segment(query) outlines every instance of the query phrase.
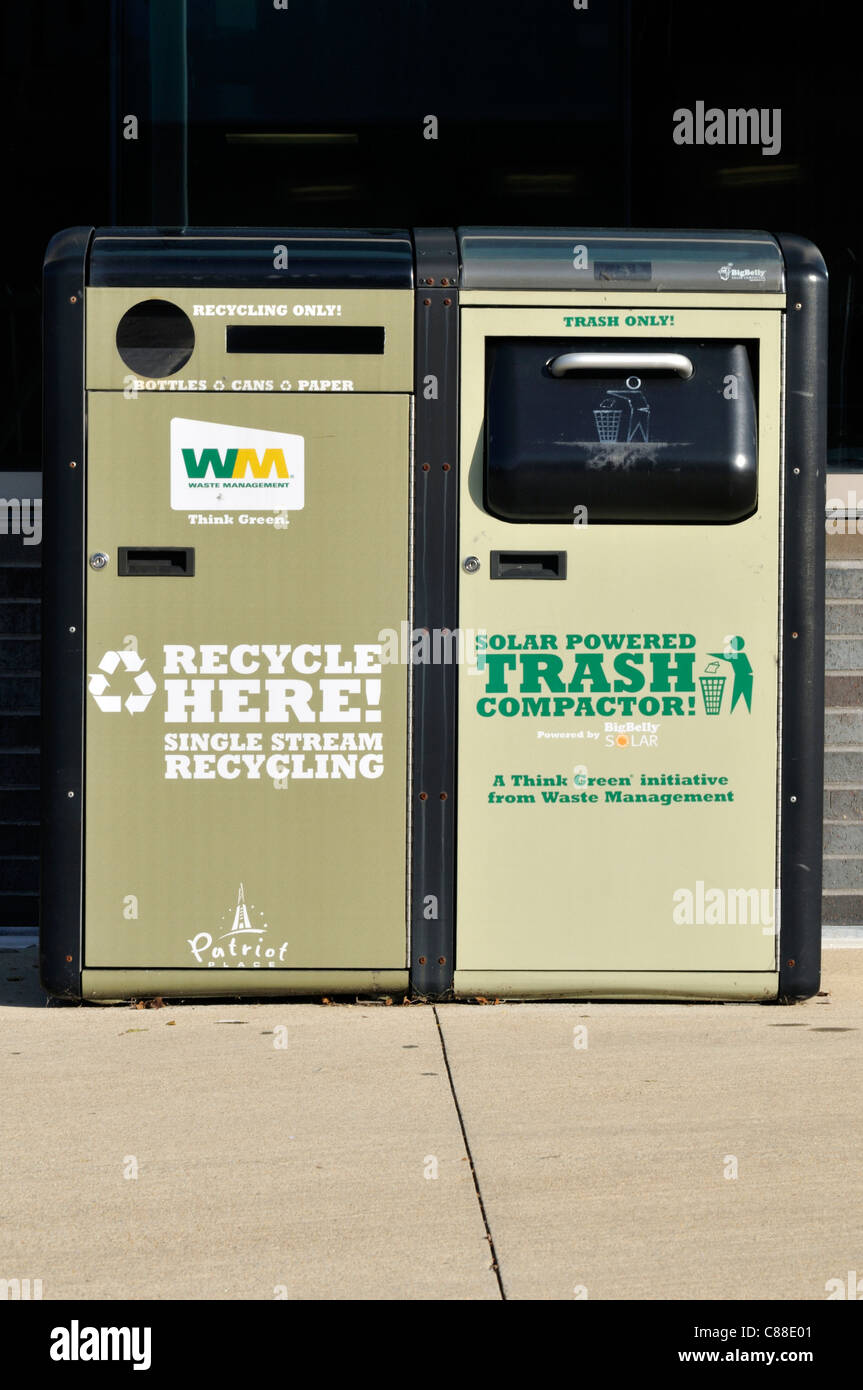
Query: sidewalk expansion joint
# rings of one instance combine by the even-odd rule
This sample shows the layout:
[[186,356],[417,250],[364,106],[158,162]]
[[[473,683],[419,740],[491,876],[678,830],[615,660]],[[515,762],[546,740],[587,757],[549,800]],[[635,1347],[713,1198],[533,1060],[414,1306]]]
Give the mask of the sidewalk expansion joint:
[[502,1301],[507,1301],[492,1233],[482,1195],[461,1109],[455,1087],[437,1006],[432,1007],[438,1031],[443,1059],[454,1105],[460,1128],[469,1164],[476,1196],[485,1230],[491,1256],[493,1269]]

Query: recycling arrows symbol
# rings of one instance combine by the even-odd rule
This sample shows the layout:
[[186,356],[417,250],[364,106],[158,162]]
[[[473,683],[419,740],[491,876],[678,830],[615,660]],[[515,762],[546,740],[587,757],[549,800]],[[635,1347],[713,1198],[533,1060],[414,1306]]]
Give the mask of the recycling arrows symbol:
[[[136,651],[107,651],[99,663],[99,670],[106,674],[94,674],[89,677],[88,689],[100,710],[104,712],[120,712],[124,706],[130,714],[144,712],[156,690],[156,683],[149,671],[143,670],[144,660]],[[120,695],[107,693],[110,689],[110,678],[121,665],[126,672],[133,675],[137,693],[130,694],[124,702]]]

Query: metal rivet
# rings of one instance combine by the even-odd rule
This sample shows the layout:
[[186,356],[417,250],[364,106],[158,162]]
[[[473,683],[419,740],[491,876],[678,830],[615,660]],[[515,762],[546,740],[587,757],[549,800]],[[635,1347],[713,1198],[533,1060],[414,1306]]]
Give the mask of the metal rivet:
[[793,639],[797,639],[799,634],[795,631],[794,630],[791,634],[791,635]]
[[447,307],[451,306],[452,302],[451,298],[445,298],[443,301],[444,306]]
[[419,793],[419,798],[422,802],[423,801],[427,800],[427,793],[423,792]]
[[446,963],[446,958],[442,956],[438,958],[438,962],[441,966],[442,965]]
[[75,794],[73,790],[69,790],[67,793],[67,797],[70,798],[74,798]]
[[452,466],[448,463],[444,463],[442,466],[442,471],[450,471],[451,467]]
[[430,466],[427,462],[422,465],[422,471],[428,471],[430,470]]
[[474,573],[478,571],[480,567],[480,560],[475,556],[467,556],[463,562],[463,569],[468,573]]
[[443,801],[447,800],[447,794],[446,792],[442,792],[439,799]]
[[790,802],[792,803],[796,803],[797,799],[798,798],[794,795],[793,794],[790,798]]
[[68,630],[70,634],[74,634],[77,630],[75,626],[70,626]]
[[70,955],[66,955],[65,959],[67,963],[71,963],[73,959],[74,958]]
[[74,470],[77,466],[77,462],[73,460],[69,462],[69,468]]
[[800,471],[801,470],[797,467],[796,466],[793,470],[794,475],[799,475]]
[[427,298],[423,300],[424,307],[425,305],[426,307],[430,306],[432,301]]
[[794,304],[794,309],[798,311],[802,309],[802,303],[799,302]]
[[785,963],[790,967],[794,967],[796,964],[796,960],[794,959],[790,959]]
[[426,962],[426,958],[425,956],[421,956],[418,959],[418,963],[423,966]]

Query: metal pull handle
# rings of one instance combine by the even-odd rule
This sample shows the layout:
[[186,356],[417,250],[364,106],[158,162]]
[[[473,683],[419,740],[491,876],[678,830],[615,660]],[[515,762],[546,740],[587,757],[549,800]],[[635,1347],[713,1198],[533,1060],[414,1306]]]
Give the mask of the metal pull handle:
[[574,351],[565,353],[550,360],[547,367],[551,375],[558,378],[573,370],[600,370],[604,371],[657,370],[673,371],[686,380],[692,377],[694,370],[691,360],[683,354],[671,352],[639,353]]

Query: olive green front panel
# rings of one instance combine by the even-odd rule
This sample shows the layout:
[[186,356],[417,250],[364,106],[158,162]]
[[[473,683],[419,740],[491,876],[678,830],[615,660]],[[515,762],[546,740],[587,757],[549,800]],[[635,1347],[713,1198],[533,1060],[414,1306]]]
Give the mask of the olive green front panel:
[[[105,569],[88,569],[85,854],[85,965],[91,969],[400,970],[406,966],[405,870],[407,687],[405,666],[381,664],[380,633],[405,621],[409,611],[408,500],[411,403],[408,396],[230,397],[210,394],[194,398],[90,392],[87,551],[108,554]],[[201,512],[173,493],[171,431],[178,419],[193,463],[212,440],[223,443],[284,441],[292,488],[301,477],[304,489],[280,510],[263,509],[252,472],[217,500],[206,493]],[[120,547],[194,548],[194,575],[118,575]]]
[[[614,972],[773,972],[776,964],[777,764],[780,559],[781,313],[676,309],[661,324],[663,305],[652,305],[657,347],[671,347],[675,337],[759,341],[759,501],[756,515],[731,525],[514,524],[491,517],[482,506],[485,336],[571,336],[574,346],[611,333],[607,325],[571,327],[573,318],[589,319],[592,305],[569,302],[554,309],[469,308],[462,311],[461,558],[477,557],[481,567],[460,579],[460,626],[479,660],[460,674],[456,979],[500,978],[495,972],[593,972],[608,977],[602,993],[614,992]],[[489,553],[498,550],[565,550],[568,567],[566,580],[492,580]],[[621,346],[646,326],[624,327],[628,306],[618,300]],[[744,652],[753,673],[748,697]],[[541,659],[555,658],[547,680]]]

